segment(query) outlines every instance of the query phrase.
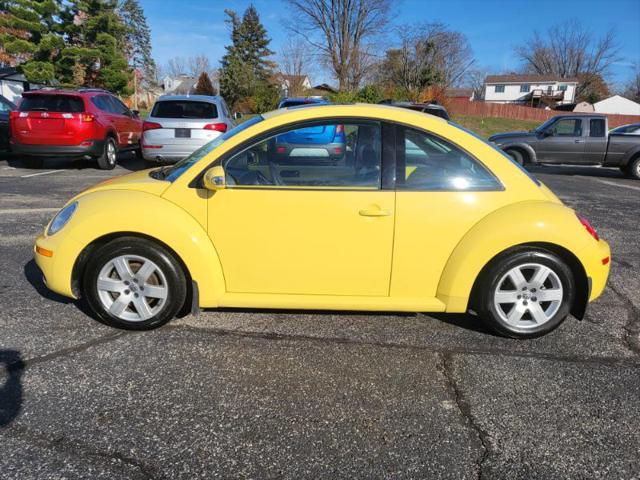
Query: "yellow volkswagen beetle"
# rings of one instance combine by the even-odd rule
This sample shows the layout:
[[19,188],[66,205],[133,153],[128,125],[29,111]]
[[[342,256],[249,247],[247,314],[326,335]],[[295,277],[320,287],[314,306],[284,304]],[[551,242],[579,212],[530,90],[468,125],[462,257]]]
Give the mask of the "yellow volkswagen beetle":
[[425,114],[387,106],[361,105],[329,105],[280,110],[250,119],[171,167],[137,172],[101,183],[77,195],[56,215],[36,242],[34,255],[50,289],[67,297],[84,298],[96,315],[113,326],[146,330],[162,325],[181,312],[211,307],[360,310],[463,313],[472,310],[499,334],[520,338],[542,335],[559,325],[569,313],[581,318],[588,303],[600,295],[608,278],[610,250],[592,227],[539,182],[495,148],[452,123]]

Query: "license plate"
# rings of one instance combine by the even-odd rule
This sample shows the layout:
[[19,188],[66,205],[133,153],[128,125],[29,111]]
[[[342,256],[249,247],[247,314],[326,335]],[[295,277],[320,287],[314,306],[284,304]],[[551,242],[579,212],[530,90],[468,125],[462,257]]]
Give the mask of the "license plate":
[[176,128],[175,131],[175,138],[190,138],[191,136],[191,130],[186,128]]

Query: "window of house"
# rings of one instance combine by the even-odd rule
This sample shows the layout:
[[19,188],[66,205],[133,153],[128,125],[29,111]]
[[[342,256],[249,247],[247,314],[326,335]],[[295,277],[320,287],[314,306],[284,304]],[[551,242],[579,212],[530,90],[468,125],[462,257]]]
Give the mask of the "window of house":
[[314,124],[310,126],[294,128],[256,143],[228,159],[225,164],[227,186],[254,186],[282,188],[340,188],[379,189],[381,180],[381,129],[379,124],[374,122],[342,123],[333,121]]
[[522,84],[520,87],[520,92],[523,93],[528,93],[530,90],[530,85],[528,84]]
[[567,89],[567,85],[565,84],[560,84],[558,88],[558,90],[562,91],[566,91]]
[[605,137],[605,123],[604,119],[590,119],[590,126],[589,137]]
[[505,85],[495,85],[495,93],[504,93],[505,91]]
[[553,93],[553,86],[549,85],[547,88],[547,94],[550,95]]
[[502,187],[496,179],[482,164],[458,147],[432,134],[408,128],[401,128],[396,157],[398,171],[396,175],[396,189],[401,190],[440,191],[459,191],[500,190]]

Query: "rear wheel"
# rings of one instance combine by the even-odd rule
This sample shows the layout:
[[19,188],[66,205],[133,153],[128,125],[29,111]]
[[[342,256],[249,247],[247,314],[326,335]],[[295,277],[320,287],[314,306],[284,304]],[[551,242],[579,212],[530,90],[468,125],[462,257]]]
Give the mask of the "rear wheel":
[[558,256],[545,250],[527,249],[512,252],[497,258],[483,274],[479,284],[478,313],[488,326],[501,335],[514,338],[534,338],[550,332],[562,323],[569,313],[575,294],[575,284],[571,270]]
[[114,327],[137,330],[147,330],[161,326],[173,318],[180,310],[184,304],[187,291],[185,274],[173,255],[160,246],[149,241],[135,237],[123,237],[106,244],[97,251],[88,262],[83,279],[83,294],[89,306],[101,320]]
[[117,163],[117,146],[114,137],[107,137],[104,144],[103,152],[101,156],[97,158],[97,162],[100,169],[107,170],[114,169]]
[[622,171],[628,176],[635,179],[640,179],[640,155],[630,161],[630,163],[626,166],[626,170]]

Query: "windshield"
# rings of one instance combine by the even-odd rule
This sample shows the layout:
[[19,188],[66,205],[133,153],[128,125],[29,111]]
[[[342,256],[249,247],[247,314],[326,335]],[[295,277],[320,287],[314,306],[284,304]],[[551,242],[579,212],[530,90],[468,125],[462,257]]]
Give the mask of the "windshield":
[[200,148],[187,157],[166,170],[160,170],[163,174],[161,179],[167,180],[172,182],[178,178],[201,159],[220,145],[225,141],[244,130],[264,119],[261,115],[257,115],[221,135]]
[[531,131],[536,132],[540,132],[544,131],[547,127],[556,121],[556,117],[552,117]]
[[513,164],[515,165],[533,181],[536,185],[541,186],[541,182],[532,174],[528,171],[519,163],[501,149],[492,143],[487,141],[472,131],[467,129],[456,123],[452,121],[447,122],[453,126],[473,136],[489,146],[499,153]]

